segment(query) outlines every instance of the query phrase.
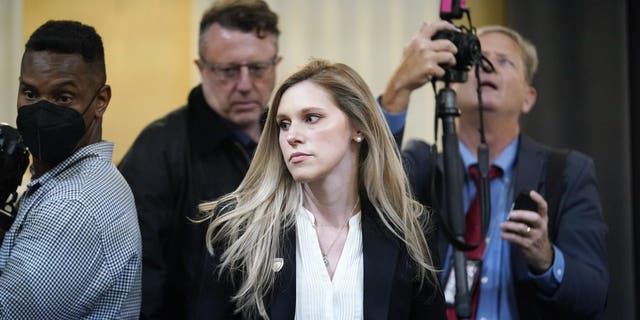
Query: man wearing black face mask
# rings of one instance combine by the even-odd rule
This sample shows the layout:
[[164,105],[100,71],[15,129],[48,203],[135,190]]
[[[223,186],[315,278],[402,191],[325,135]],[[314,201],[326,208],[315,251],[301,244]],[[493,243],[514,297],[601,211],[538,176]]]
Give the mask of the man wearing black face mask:
[[134,201],[130,188],[112,163],[113,144],[101,140],[101,125],[103,116],[111,97],[110,87],[105,84],[106,78],[102,40],[93,28],[74,21],[49,21],[36,30],[28,40],[22,60],[18,101],[17,126],[33,156],[32,179],[19,203],[17,216],[0,249],[0,318],[21,319],[137,318],[140,309],[141,243]]
[[[35,162],[51,165],[56,165],[71,155],[79,146],[80,139],[85,135],[85,124],[84,117],[96,98],[103,88],[110,90],[108,86],[102,85],[94,95],[87,106],[83,110],[81,115],[77,110],[68,107],[63,104],[56,104],[44,99],[32,104],[22,106],[18,112],[18,127],[32,154],[37,161]],[[27,96],[27,101],[33,98]],[[93,121],[89,126],[93,126]]]

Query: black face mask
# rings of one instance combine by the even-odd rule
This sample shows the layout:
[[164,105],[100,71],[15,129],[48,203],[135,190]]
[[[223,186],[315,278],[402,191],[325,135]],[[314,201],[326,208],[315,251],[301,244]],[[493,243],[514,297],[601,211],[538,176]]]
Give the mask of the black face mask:
[[[79,141],[85,133],[85,124],[82,115],[77,111],[71,108],[54,104],[46,100],[41,100],[33,104],[24,106],[18,108],[17,127],[33,157],[50,164],[56,165],[70,156],[75,150]],[[95,98],[95,96],[85,110],[87,110]]]

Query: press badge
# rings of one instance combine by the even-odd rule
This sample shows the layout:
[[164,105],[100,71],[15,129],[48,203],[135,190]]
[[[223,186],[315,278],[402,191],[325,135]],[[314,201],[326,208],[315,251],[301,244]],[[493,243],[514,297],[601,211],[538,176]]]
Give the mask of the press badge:
[[[477,286],[478,280],[480,273],[482,261],[480,260],[466,259],[467,282],[469,293],[473,294],[474,291]],[[444,290],[445,301],[448,306],[454,306],[455,302],[456,285],[455,272],[453,265],[453,259],[450,266]]]

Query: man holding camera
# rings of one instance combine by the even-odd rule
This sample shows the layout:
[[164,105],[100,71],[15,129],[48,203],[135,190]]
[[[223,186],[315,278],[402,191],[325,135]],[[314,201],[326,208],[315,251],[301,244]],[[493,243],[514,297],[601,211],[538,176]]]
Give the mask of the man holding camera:
[[[598,317],[605,309],[609,278],[606,263],[605,240],[607,229],[602,217],[593,161],[589,157],[574,151],[563,153],[537,143],[520,132],[519,117],[530,112],[536,100],[536,90],[531,86],[538,62],[535,47],[516,32],[504,27],[496,26],[478,29],[483,55],[492,62],[495,71],[480,70],[481,92],[484,109],[484,127],[492,170],[490,174],[491,220],[485,240],[481,247],[466,254],[469,261],[471,254],[476,254],[479,271],[471,279],[472,319],[569,319]],[[392,130],[401,140],[410,93],[435,77],[443,77],[446,68],[455,65],[456,46],[448,40],[431,40],[438,30],[453,29],[447,22],[424,24],[405,50],[403,58],[380,100]],[[476,192],[473,174],[466,170],[477,164],[477,148],[480,144],[477,81],[471,74],[466,82],[451,84],[457,95],[457,105],[461,112],[458,123],[459,149],[465,169],[463,191],[467,235],[477,227],[471,213]],[[410,141],[404,150],[403,155],[416,197],[427,206],[441,202],[442,173],[441,164],[433,173],[429,165],[432,159],[441,163],[439,156],[431,154],[429,146],[423,142]],[[438,245],[443,272],[440,278],[444,288],[451,287],[452,249],[441,233]],[[511,210],[513,201],[521,190],[532,190],[528,194],[538,210]],[[455,311],[450,307],[449,318],[455,318]],[[431,177],[435,177],[435,191],[432,187]]]
[[22,60],[19,83],[17,127],[32,155],[32,178],[18,205],[18,212],[0,248],[0,319],[136,319],[140,309],[141,259],[141,243],[133,195],[126,182],[112,163],[113,144],[101,140],[101,122],[111,97],[111,89],[107,84],[102,40],[94,28],[74,21],[48,21],[37,29],[28,40]]

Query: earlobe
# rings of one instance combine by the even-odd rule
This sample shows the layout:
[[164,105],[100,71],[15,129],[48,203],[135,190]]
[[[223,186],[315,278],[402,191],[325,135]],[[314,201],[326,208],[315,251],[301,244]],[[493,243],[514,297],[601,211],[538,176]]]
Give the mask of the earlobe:
[[526,94],[525,92],[525,97],[521,111],[524,115],[530,112],[535,104],[535,103],[537,99],[537,93],[536,89],[530,86],[529,85]]
[[358,131],[355,133],[355,137],[353,139],[356,143],[360,143],[364,140],[363,139],[362,135],[360,131]]

